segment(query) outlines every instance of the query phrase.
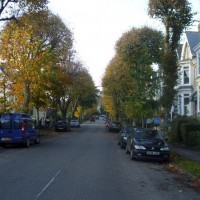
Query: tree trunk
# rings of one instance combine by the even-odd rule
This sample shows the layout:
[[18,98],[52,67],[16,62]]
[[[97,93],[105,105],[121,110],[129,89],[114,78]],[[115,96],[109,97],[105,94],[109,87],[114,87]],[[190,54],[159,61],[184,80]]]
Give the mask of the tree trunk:
[[30,85],[25,83],[25,97],[24,101],[23,108],[25,112],[28,112],[28,109],[30,101]]

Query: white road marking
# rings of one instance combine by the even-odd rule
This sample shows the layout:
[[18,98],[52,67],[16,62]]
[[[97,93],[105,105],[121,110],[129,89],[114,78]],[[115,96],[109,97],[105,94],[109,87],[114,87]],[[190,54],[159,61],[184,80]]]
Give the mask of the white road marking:
[[38,199],[41,195],[51,184],[52,182],[53,184],[53,182],[57,176],[61,173],[62,170],[59,170],[55,175],[50,181],[42,190],[37,196],[36,199]]

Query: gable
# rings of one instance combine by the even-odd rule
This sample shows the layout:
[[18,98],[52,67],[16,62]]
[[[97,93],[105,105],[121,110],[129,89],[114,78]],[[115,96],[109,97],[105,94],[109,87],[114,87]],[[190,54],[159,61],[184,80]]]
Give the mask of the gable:
[[190,48],[188,43],[186,43],[184,47],[182,56],[182,60],[186,60],[191,59],[191,53]]

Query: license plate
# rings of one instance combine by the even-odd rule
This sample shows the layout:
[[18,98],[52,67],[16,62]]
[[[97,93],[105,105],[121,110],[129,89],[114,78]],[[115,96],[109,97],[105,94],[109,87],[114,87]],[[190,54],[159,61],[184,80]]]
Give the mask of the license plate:
[[160,155],[160,152],[147,151],[147,155]]
[[2,138],[1,141],[10,141],[12,139],[10,138]]

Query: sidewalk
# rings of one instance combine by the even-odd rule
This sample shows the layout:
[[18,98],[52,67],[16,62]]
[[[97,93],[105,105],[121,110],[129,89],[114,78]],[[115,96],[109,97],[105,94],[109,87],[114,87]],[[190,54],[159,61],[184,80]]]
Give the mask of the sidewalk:
[[176,145],[169,143],[169,148],[170,146],[171,151],[176,153],[182,157],[186,159],[187,159],[199,162],[200,164],[200,150],[191,149],[189,148],[183,147],[179,145]]

